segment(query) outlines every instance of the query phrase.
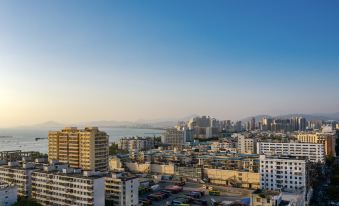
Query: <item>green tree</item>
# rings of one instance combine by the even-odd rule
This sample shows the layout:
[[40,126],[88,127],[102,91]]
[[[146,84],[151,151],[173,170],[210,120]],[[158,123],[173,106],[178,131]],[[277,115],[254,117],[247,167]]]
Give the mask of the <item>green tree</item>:
[[127,154],[128,152],[129,151],[119,149],[118,146],[118,144],[114,143],[112,143],[109,148],[109,154],[112,155],[123,154]]

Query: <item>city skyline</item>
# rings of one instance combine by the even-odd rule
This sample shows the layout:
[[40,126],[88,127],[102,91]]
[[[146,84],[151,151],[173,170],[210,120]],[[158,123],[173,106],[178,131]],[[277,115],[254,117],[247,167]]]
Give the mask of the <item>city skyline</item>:
[[27,125],[51,120],[61,122],[79,122],[101,120],[134,121],[140,119],[178,118],[193,114],[205,114],[219,118],[235,120],[260,114],[276,115],[294,113],[331,113],[338,112],[339,98],[337,89],[339,70],[339,30],[337,23],[339,19],[339,2],[294,1],[274,2],[267,1],[249,2],[245,5],[231,1],[217,1],[213,4],[197,1],[178,2],[180,1],[162,2],[150,1],[147,5],[140,2],[127,3],[123,2],[109,2],[93,4],[89,1],[50,1],[35,3],[31,1],[3,1],[0,6],[0,93],[0,127]]

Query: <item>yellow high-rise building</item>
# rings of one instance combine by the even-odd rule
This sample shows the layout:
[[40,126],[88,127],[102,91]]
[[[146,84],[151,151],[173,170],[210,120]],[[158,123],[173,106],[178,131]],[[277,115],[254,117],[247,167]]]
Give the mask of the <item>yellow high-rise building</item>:
[[67,163],[72,167],[78,168],[82,168],[84,170],[95,170],[102,171],[108,169],[108,157],[109,153],[108,148],[109,145],[108,140],[108,136],[105,132],[99,131],[98,127],[87,127],[81,130],[74,127],[68,127],[58,131],[50,131],[48,135],[48,160],[59,160],[60,162]]

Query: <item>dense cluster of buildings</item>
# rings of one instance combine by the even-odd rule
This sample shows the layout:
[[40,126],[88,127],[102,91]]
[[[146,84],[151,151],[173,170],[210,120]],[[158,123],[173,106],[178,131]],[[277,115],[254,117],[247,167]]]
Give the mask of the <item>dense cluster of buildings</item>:
[[[229,121],[219,121],[210,117],[203,116],[194,118],[187,122],[181,122],[175,127],[166,130],[162,136],[162,144],[155,146],[155,138],[145,137],[123,137],[118,142],[118,148],[122,151],[129,151],[128,155],[124,153],[109,157],[109,150],[108,135],[94,126],[81,129],[71,127],[49,132],[48,141],[48,159],[33,152],[10,151],[0,152],[0,205],[11,205],[16,201],[18,196],[35,200],[42,205],[94,205],[98,206],[105,205],[139,206],[139,190],[141,183],[141,175],[151,175],[155,178],[172,176],[175,180],[196,182],[205,184],[246,188],[255,190],[251,197],[251,205],[262,206],[269,206],[278,205],[286,200],[294,205],[308,205],[313,191],[312,179],[315,168],[323,167],[326,161],[326,157],[336,156],[336,131],[339,125],[322,125],[321,129],[311,130],[307,129],[307,121],[301,117],[289,119],[286,123],[266,118],[259,125],[259,130],[254,118],[250,122],[247,131],[236,123]],[[3,196],[4,190],[7,195]]]

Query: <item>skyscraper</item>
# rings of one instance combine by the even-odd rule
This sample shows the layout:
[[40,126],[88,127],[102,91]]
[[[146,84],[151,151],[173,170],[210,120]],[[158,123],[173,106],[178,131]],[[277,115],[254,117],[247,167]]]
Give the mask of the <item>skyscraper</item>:
[[69,127],[59,131],[50,131],[48,137],[48,156],[49,160],[59,160],[60,162],[67,163],[72,167],[78,168],[82,168],[84,170],[95,170],[102,171],[108,169],[108,136],[105,132],[99,131],[98,127],[86,127],[85,129],[81,130],[74,127]]

